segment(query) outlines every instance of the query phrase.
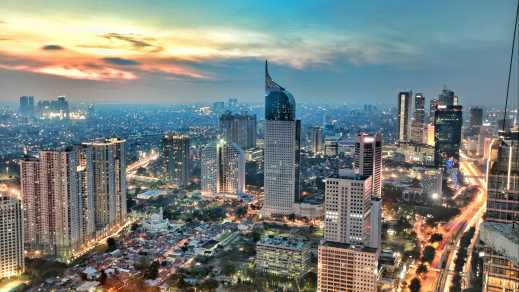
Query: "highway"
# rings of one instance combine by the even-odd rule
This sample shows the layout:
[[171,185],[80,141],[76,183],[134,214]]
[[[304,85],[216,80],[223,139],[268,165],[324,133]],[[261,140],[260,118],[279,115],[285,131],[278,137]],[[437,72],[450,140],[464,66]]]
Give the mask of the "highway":
[[[454,266],[453,264],[455,257],[457,247],[463,233],[471,227],[478,223],[484,213],[486,198],[486,185],[481,172],[474,164],[472,160],[463,155],[460,164],[460,170],[468,180],[469,185],[473,185],[478,187],[479,191],[466,206],[461,209],[459,214],[447,223],[439,226],[435,231],[443,235],[443,239],[436,250],[435,258],[430,265],[427,273],[421,274],[421,279],[422,291],[433,291],[438,292],[443,291],[447,291],[453,278],[450,274]],[[422,250],[428,244],[429,234],[421,219],[416,221],[414,228]],[[410,269],[408,279],[412,279],[415,275],[417,269]],[[461,193],[457,192],[454,197],[458,197]]]
[[[450,248],[445,248],[446,255],[443,257],[447,259],[445,263],[445,267],[441,272],[440,278],[436,287],[435,291],[449,292],[451,286],[454,267],[454,263],[456,256],[456,252],[459,246],[459,241],[462,235],[472,227],[476,227],[476,230],[474,238],[476,238],[479,232],[479,225],[485,212],[486,206],[486,185],[482,173],[466,156],[462,155],[461,167],[460,168],[462,172],[468,179],[469,184],[478,186],[479,192],[470,204],[466,207],[461,215],[455,218],[454,222],[451,226],[457,227],[459,224],[463,224],[464,228],[453,229],[455,236],[451,242]],[[472,239],[468,252],[468,256],[470,256],[475,243],[475,239]],[[467,264],[464,268],[464,272],[468,272]],[[470,263],[470,258],[468,258],[466,263]],[[467,216],[460,216],[464,214]]]

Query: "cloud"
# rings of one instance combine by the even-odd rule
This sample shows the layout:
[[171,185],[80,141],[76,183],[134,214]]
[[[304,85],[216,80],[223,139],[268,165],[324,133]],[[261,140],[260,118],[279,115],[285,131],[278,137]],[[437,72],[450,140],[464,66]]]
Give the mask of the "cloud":
[[132,34],[110,33],[101,35],[101,37],[111,41],[117,42],[117,41],[126,43],[131,45],[135,49],[140,51],[159,52],[163,50],[163,48],[157,44],[154,44],[155,38],[145,37],[138,34]]
[[105,57],[107,58],[103,58],[102,60],[107,63],[117,65],[124,65],[122,66],[131,65],[139,65],[140,63],[140,62],[133,60],[123,58],[115,57]]
[[41,48],[42,50],[53,51],[64,50],[64,47],[60,46],[61,45],[49,44],[51,45],[46,45]]

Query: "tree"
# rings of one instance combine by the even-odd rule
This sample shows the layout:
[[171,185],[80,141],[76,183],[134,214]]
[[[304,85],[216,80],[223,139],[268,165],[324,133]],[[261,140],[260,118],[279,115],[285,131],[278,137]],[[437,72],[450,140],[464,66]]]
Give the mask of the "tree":
[[214,278],[210,278],[204,281],[200,284],[200,288],[204,290],[212,290],[217,289],[219,285],[217,280],[213,279]]
[[426,265],[424,264],[420,264],[417,269],[417,273],[420,274],[427,273],[428,269]]
[[235,273],[236,269],[235,265],[234,265],[230,263],[225,263],[227,264],[224,264],[222,271],[224,275],[229,276]]
[[108,249],[109,253],[111,251],[113,251],[117,249],[117,242],[113,237],[109,237],[107,240]]
[[412,292],[419,292],[421,287],[421,283],[419,279],[417,278],[413,278],[411,282],[409,287]]
[[154,261],[148,268],[145,274],[146,278],[149,279],[153,279],[157,278],[159,270],[159,267],[160,265],[158,261]]
[[242,206],[238,207],[235,211],[235,216],[239,218],[243,217],[247,212],[247,209],[245,207]]
[[426,246],[423,252],[422,259],[427,262],[431,263],[434,259],[436,250],[435,252],[435,248],[429,245],[427,246]]
[[105,283],[107,279],[107,275],[104,269],[102,271],[101,269],[101,274],[98,280],[99,280],[99,281],[102,285],[105,284]]
[[435,242],[441,242],[443,239],[443,235],[439,233],[434,233],[430,238],[430,242],[434,243]]

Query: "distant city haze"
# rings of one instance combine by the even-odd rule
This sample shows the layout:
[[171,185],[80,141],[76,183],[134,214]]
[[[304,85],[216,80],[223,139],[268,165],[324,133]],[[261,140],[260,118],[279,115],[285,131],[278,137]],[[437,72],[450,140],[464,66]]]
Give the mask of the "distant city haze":
[[[500,106],[504,103],[505,87],[516,1],[511,0],[495,1],[478,0],[446,1],[329,1],[159,1],[134,3],[125,1],[91,1],[70,3],[66,1],[24,1],[3,0],[0,19],[0,103],[15,104],[21,95],[29,95],[41,100],[66,95],[71,102],[110,103],[172,104],[219,101],[235,96],[241,102],[264,103],[262,77],[264,59],[271,61],[271,71],[280,83],[290,85],[290,90],[300,103],[357,104],[376,104],[395,105],[399,91],[410,90],[423,93],[427,100],[438,95],[444,86],[454,90],[464,105],[485,105]],[[518,78],[516,74],[512,79],[511,108],[518,107]]]

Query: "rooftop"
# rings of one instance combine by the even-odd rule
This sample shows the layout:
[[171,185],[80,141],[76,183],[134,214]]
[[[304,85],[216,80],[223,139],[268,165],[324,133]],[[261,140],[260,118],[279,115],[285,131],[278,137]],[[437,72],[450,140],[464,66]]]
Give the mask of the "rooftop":
[[364,252],[374,253],[378,252],[376,248],[369,247],[362,245],[356,245],[345,243],[329,241],[326,241],[320,245],[326,247],[341,248],[345,249],[358,250]]
[[301,237],[297,237],[285,235],[264,235],[258,243],[260,245],[265,245],[278,247],[298,250],[302,250],[308,242]]

